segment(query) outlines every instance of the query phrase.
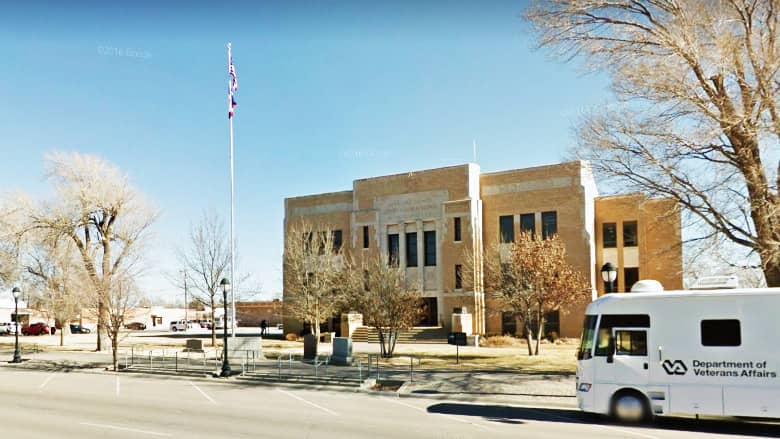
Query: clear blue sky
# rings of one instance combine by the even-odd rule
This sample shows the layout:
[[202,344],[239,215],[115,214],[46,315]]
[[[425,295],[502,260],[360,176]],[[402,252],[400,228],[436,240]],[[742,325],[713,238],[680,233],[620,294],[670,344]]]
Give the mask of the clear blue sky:
[[161,275],[176,269],[173,248],[182,244],[190,224],[205,208],[229,213],[226,43],[232,40],[240,87],[235,124],[238,250],[243,264],[268,295],[281,292],[283,197],[349,189],[353,179],[468,162],[472,156],[472,138],[478,143],[478,162],[486,172],[561,161],[572,143],[571,125],[584,110],[610,98],[605,77],[583,75],[574,65],[562,64],[535,50],[520,18],[525,2],[492,0],[488,2],[436,0],[374,2],[370,1],[278,1],[184,2],[102,2],[20,2],[4,5],[0,21],[0,147],[0,191],[20,189],[40,195],[44,190],[41,159],[48,150],[75,150],[98,154],[122,167],[162,210],[149,256],[151,269],[143,284],[152,296],[179,294]]

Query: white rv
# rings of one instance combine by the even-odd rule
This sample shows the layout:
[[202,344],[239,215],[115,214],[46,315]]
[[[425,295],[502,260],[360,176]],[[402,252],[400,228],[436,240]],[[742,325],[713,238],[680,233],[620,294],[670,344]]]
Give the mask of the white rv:
[[623,421],[637,421],[665,415],[706,415],[780,418],[780,288],[766,288],[609,294],[592,302],[586,309],[581,345],[578,351],[577,388],[578,405],[583,411],[612,415]]

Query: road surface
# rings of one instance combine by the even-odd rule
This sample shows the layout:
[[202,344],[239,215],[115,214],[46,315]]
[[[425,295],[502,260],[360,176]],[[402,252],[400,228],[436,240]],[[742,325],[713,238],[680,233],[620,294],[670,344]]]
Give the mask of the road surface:
[[610,425],[600,418],[588,416],[572,410],[458,402],[368,394],[351,391],[327,391],[234,380],[199,379],[73,370],[31,370],[0,365],[0,393],[3,403],[0,412],[0,429],[5,437],[28,438],[267,438],[404,438],[578,438],[617,438],[654,439],[702,437],[780,437],[780,426],[719,421],[667,420],[649,427],[629,427]]

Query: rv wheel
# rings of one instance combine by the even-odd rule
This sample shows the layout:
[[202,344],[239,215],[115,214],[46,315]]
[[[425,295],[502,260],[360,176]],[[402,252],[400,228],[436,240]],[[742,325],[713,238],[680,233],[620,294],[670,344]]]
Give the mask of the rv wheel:
[[618,421],[624,423],[638,423],[646,421],[650,419],[650,410],[646,398],[637,392],[631,391],[617,393],[613,398],[611,414]]

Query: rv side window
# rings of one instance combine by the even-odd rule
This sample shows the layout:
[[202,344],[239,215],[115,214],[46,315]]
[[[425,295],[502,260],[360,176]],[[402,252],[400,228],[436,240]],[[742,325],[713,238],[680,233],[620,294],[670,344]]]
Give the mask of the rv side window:
[[701,320],[701,342],[703,346],[741,346],[741,334],[740,321],[735,319],[725,319],[721,320]]
[[586,315],[583,326],[583,330],[581,338],[581,344],[579,348],[577,356],[578,360],[586,360],[592,358],[592,351],[595,335],[597,315]]
[[641,356],[647,356],[647,335],[646,331],[622,330],[618,330],[615,332],[616,344],[616,355]]
[[640,328],[650,328],[650,320],[649,315],[633,314],[606,314],[601,317],[599,327],[595,355],[598,356],[608,356],[609,352],[609,341],[612,334],[612,328],[617,327]]

